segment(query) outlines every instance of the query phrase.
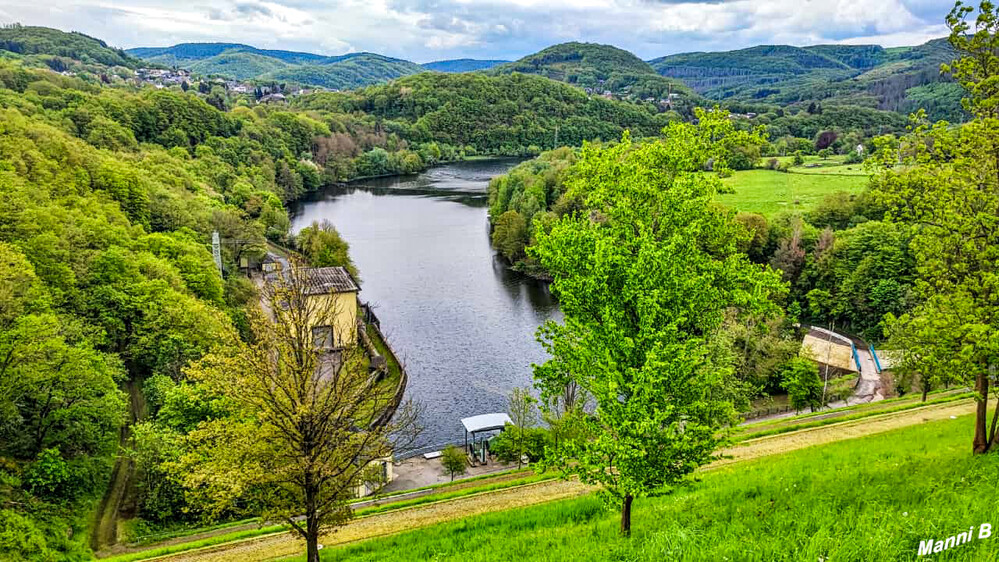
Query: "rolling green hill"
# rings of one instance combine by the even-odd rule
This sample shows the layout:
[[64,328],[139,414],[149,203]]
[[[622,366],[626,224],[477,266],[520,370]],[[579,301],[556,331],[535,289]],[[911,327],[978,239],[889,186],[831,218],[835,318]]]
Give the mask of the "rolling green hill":
[[69,58],[86,63],[93,63],[111,66],[123,66],[133,68],[142,65],[141,61],[121,50],[110,47],[103,41],[77,32],[67,32],[45,27],[15,25],[0,28],[0,51],[7,51],[22,55],[50,55]]
[[318,54],[292,51],[260,49],[248,45],[236,43],[182,43],[171,47],[153,48],[144,47],[128,49],[127,53],[145,60],[174,65],[180,61],[199,60],[214,57],[226,52],[244,52],[276,59],[291,64],[300,64],[321,61],[330,57]]
[[843,105],[856,105],[906,113],[923,106],[933,117],[957,120],[961,117],[958,86],[939,74],[940,65],[953,59],[954,53],[945,39],[937,39],[919,46],[887,49],[875,45],[759,46],[734,51],[669,55],[648,61],[659,74],[681,80],[696,91],[711,99],[767,102],[781,104],[817,101]]
[[351,114],[362,112],[383,120],[385,128],[398,134],[412,143],[433,142],[473,148],[479,153],[515,155],[533,153],[559,145],[580,145],[587,140],[617,140],[625,128],[640,136],[656,135],[670,118],[669,114],[650,112],[646,106],[589,96],[581,89],[537,76],[520,74],[489,76],[479,73],[447,73],[426,72],[394,80],[387,84],[373,86],[347,93],[316,93],[295,98],[293,108]]
[[[618,532],[618,514],[607,510],[599,498],[593,495],[483,514],[322,551],[322,561],[425,560],[479,562],[498,560],[599,562],[608,560],[649,561],[717,561],[916,560],[921,541],[943,539],[986,523],[995,526],[993,479],[999,463],[994,455],[972,456],[967,449],[970,421],[965,416],[798,451],[698,474],[697,481],[666,497],[635,500],[632,537],[623,539]],[[926,559],[962,561],[995,560],[999,548],[994,538],[966,542]]]
[[612,74],[646,74],[656,72],[650,65],[629,52],[612,46],[589,43],[570,42],[552,46],[513,62],[498,66],[492,69],[492,74],[508,74],[514,72],[541,75],[559,81],[593,87],[610,78]]
[[150,62],[189,69],[193,72],[205,75],[214,75],[241,80],[254,80],[288,82],[334,89],[350,89],[383,82],[407,75],[422,72],[424,68],[412,62],[371,53],[354,53],[338,56],[327,56],[309,53],[279,50],[267,50],[236,43],[187,43],[163,48],[135,48],[128,51]]
[[595,93],[610,93],[617,97],[632,100],[670,100],[670,108],[689,114],[692,107],[700,104],[701,98],[679,80],[665,78],[657,74],[654,68],[630,52],[608,45],[572,42],[553,46],[513,62],[497,66],[485,72],[491,75],[499,75],[517,73],[537,75],[585,88]]
[[209,58],[197,60],[185,66],[193,72],[204,75],[218,75],[233,78],[239,80],[246,80],[256,78],[264,74],[291,66],[278,59],[260,55],[249,52],[230,51]]
[[411,62],[371,53],[358,53],[340,57],[331,58],[329,62],[289,66],[258,76],[262,80],[272,80],[282,82],[292,82],[334,89],[351,89],[389,81],[401,77],[425,71],[421,66]]

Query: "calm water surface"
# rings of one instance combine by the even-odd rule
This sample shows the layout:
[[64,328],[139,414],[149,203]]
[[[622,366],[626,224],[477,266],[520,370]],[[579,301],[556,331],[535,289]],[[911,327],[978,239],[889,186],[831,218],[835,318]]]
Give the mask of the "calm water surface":
[[296,232],[315,221],[330,220],[350,244],[350,253],[361,273],[361,300],[372,303],[393,348],[406,365],[409,376],[408,395],[425,408],[425,440],[428,445],[462,441],[461,417],[505,410],[510,389],[531,384],[531,363],[544,362],[546,355],[534,336],[537,327],[547,319],[559,317],[558,307],[545,285],[508,270],[490,247],[487,214],[487,188],[489,180],[518,163],[514,160],[489,160],[454,164],[435,168],[417,176],[373,180],[329,190],[293,209],[292,230]]

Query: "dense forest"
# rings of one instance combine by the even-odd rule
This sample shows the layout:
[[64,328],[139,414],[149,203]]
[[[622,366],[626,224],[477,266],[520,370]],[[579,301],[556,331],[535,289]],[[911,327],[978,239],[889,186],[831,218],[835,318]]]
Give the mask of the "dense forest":
[[396,80],[392,83],[341,94],[320,93],[304,96],[295,101],[294,106],[302,109],[349,113],[362,112],[382,120],[384,128],[414,142],[439,142],[458,147],[470,147],[479,153],[515,155],[536,152],[559,145],[579,145],[585,140],[618,138],[624,129],[629,129],[637,135],[656,135],[669,120],[684,117],[676,112],[662,112],[653,104],[634,104],[588,96],[582,90],[540,77],[520,74],[492,77],[476,74],[424,73]]
[[[793,317],[824,325],[832,325],[875,340],[883,338],[881,319],[888,313],[899,314],[908,308],[914,280],[914,261],[908,245],[912,235],[908,227],[883,221],[885,212],[868,194],[854,195],[838,192],[828,194],[816,208],[805,213],[788,210],[771,217],[753,213],[738,213],[734,219],[751,233],[743,249],[756,263],[769,264],[782,272],[791,289],[784,306]],[[586,194],[566,189],[577,173],[578,150],[561,148],[519,165],[508,173],[490,181],[489,213],[493,225],[492,244],[516,269],[543,278],[548,276],[530,254],[537,235],[560,218],[586,209],[582,201]],[[869,126],[837,131],[806,128],[817,132],[813,138],[769,136],[769,141],[745,131],[743,137],[720,149],[719,159],[711,162],[713,174],[726,175],[725,168],[748,170],[781,153],[815,154],[817,144],[833,139],[824,149],[847,155],[860,142],[870,143]],[[810,119],[806,116],[777,118],[773,126],[775,131],[806,130],[793,121]]]
[[906,113],[922,108],[933,118],[959,121],[965,117],[960,105],[961,87],[940,73],[940,65],[952,61],[956,53],[945,39],[937,39],[918,46],[887,49],[874,45],[760,46],[728,52],[689,53],[666,56],[649,61],[653,68],[662,75],[679,79],[710,99],[766,102],[786,105],[819,101],[829,105],[852,105]]
[[[629,58],[620,73],[612,69],[624,52],[587,52],[587,46],[561,47],[529,64],[537,71],[453,74],[426,72],[349,92],[319,92],[271,106],[218,89],[144,87],[110,77],[128,77],[138,61],[98,40],[41,28],[11,27],[0,31],[0,163],[0,348],[7,359],[0,367],[0,558],[48,560],[83,559],[115,533],[98,516],[116,461],[134,463],[134,475],[122,508],[131,521],[123,530],[127,539],[209,518],[232,517],[185,491],[176,471],[186,435],[203,421],[231,415],[233,406],[221,395],[186,377],[185,368],[226,341],[250,338],[246,306],[259,299],[254,285],[236,272],[243,258],[259,257],[269,242],[294,246],[325,264],[352,267],[346,245],[332,229],[320,224],[297,239],[290,236],[286,205],[325,186],[361,177],[418,172],[439,162],[477,155],[541,155],[491,183],[489,205],[495,247],[518,268],[544,276],[533,254],[538,232],[586,207],[586,192],[569,190],[586,152],[622,144],[654,153],[663,128],[690,121],[725,132],[691,166],[712,176],[759,166],[767,158],[824,152],[847,154],[877,136],[903,130],[907,120],[898,113],[821,102],[781,108],[767,100],[735,100],[728,106],[739,115],[695,109],[696,95]],[[778,269],[791,290],[780,304],[787,312],[762,329],[728,320],[731,337],[761,352],[739,358],[758,390],[780,385],[764,361],[789,354],[784,336],[795,319],[834,323],[863,336],[883,333],[882,317],[909,310],[915,283],[912,225],[886,221],[886,208],[871,195],[833,194],[808,214],[734,215],[748,259]],[[147,56],[188,56],[184,61],[274,59],[267,72],[355,65],[354,74],[385,81],[390,76],[365,74],[372,55],[345,56],[327,64],[296,52],[246,50],[220,45]],[[862,67],[882,54],[819,48],[809,55]],[[590,82],[638,98],[624,102],[588,94],[578,86]],[[221,235],[223,271],[217,270],[208,245],[215,230]],[[888,159],[898,147],[884,137],[875,158]],[[659,96],[680,96],[665,106]],[[72,63],[76,76],[60,74]]]

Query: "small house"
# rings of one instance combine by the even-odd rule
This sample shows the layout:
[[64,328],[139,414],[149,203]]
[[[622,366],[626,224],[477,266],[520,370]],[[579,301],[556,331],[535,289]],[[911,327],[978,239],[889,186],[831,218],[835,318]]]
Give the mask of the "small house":
[[317,320],[315,325],[311,325],[311,330],[317,344],[328,349],[339,349],[356,344],[358,340],[357,323],[357,295],[359,288],[356,282],[344,267],[335,267],[305,268],[302,271],[306,286],[305,290],[310,300],[316,300],[314,310],[332,311],[332,319]]

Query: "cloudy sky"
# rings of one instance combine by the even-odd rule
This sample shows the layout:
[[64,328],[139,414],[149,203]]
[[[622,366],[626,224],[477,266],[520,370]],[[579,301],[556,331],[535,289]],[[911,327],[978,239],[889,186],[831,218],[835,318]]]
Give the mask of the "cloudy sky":
[[573,40],[615,44],[647,59],[680,52],[742,48],[758,44],[878,43],[887,46],[910,45],[947,34],[942,20],[953,4],[952,0],[564,0],[347,0],[343,1],[275,0],[4,0],[0,5],[0,22],[47,26],[87,33],[118,47],[166,46],[182,42],[218,41],[247,43],[259,47],[310,51],[332,55],[355,51],[370,51],[420,62],[461,57],[514,59],[555,43]]

